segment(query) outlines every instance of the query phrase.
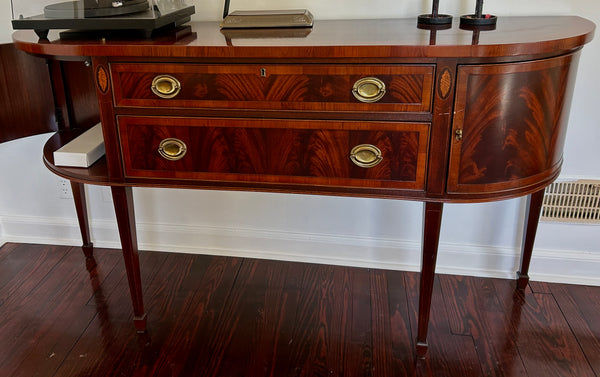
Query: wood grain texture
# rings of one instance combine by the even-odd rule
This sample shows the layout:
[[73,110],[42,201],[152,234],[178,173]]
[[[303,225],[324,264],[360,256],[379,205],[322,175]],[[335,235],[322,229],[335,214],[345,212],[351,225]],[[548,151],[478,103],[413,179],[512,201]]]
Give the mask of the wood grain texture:
[[[91,66],[89,66],[80,61],[60,61],[62,77],[65,92],[64,117],[68,118],[70,124],[69,128],[78,129],[88,129],[100,122],[100,117],[98,101],[96,94],[94,74]],[[56,86],[58,84],[55,79],[52,85]]]
[[84,183],[100,185],[109,183],[108,171],[105,157],[102,157],[88,168],[61,167],[54,165],[54,158],[53,153],[61,147],[83,133],[81,128],[76,130],[65,130],[56,133],[50,137],[44,146],[43,153],[43,161],[45,165],[49,170],[58,175],[73,181]]
[[427,338],[430,319],[430,312],[436,265],[443,210],[443,203],[425,202],[423,210],[423,227],[422,240],[421,269],[419,291],[419,316],[416,342],[415,340],[417,357],[424,358],[427,352],[428,346]]
[[12,35],[18,48],[35,54],[65,56],[114,56],[184,58],[212,57],[219,58],[277,58],[288,59],[309,57],[324,59],[347,58],[370,58],[491,57],[530,56],[568,52],[578,48],[592,39],[595,27],[593,23],[581,17],[503,17],[493,32],[481,33],[478,45],[472,45],[472,32],[455,27],[444,32],[444,38],[438,38],[435,45],[429,45],[429,31],[417,29],[414,18],[367,20],[317,20],[310,34],[305,38],[271,38],[240,39],[228,41],[220,31],[217,22],[194,22],[190,24],[192,31],[179,39],[167,34],[152,40],[132,40],[122,39],[104,43],[100,39],[89,41],[59,40],[56,31],[50,31],[48,42],[40,43],[33,31],[18,31]]
[[[7,376],[30,376],[42,373],[54,375],[73,345],[73,339],[68,335],[81,334],[97,314],[96,307],[92,305],[86,305],[90,299],[94,295],[105,276],[97,270],[89,274],[83,267],[83,256],[79,248],[59,247],[21,246],[11,254],[12,258],[37,260],[41,263],[29,263],[34,268],[20,286],[14,286],[8,300],[1,306],[0,316],[2,324],[0,330],[3,335],[0,341],[0,349],[7,351],[0,354],[0,374]],[[99,254],[98,261],[109,270],[119,261],[118,254],[107,255]],[[37,252],[38,256],[28,256],[29,252]],[[73,312],[77,312],[77,316],[69,316]],[[7,267],[6,260],[3,265]]]
[[533,183],[556,174],[560,168],[568,113],[573,87],[572,77],[576,68],[577,56],[568,55],[541,61],[505,65],[460,67],[454,121],[454,131],[462,129],[462,139],[452,141],[448,186],[448,192],[472,192],[500,191]]
[[80,231],[83,244],[82,247],[86,260],[86,267],[89,271],[94,268],[96,263],[93,257],[93,245],[90,234],[90,229],[86,198],[85,187],[83,184],[71,181],[71,187]]
[[[552,295],[538,294],[532,294],[529,289],[523,293],[515,292],[513,284],[503,287],[500,281],[494,281],[502,307],[507,308],[507,313],[512,316],[517,313],[517,317],[511,321],[511,326],[514,326],[515,341],[526,369],[535,373],[540,376],[570,376],[574,377],[585,376],[593,377],[595,374],[555,299]],[[540,329],[547,329],[550,331],[544,331]]]
[[113,204],[115,211],[122,251],[127,274],[127,278],[134,312],[134,322],[137,330],[140,332],[146,331],[146,313],[144,309],[141,277],[136,229],[132,187],[111,186]]
[[16,49],[13,44],[0,44],[0,99],[0,143],[23,137],[57,130],[49,71],[44,59],[38,57],[34,57]]
[[[430,65],[396,65],[390,66],[368,65],[300,65],[296,64],[274,65],[266,62],[262,64],[213,65],[191,64],[115,64],[111,65],[116,106],[149,107],[185,107],[296,110],[331,111],[373,111],[426,112],[430,110],[434,67]],[[352,94],[353,85],[359,78],[376,77],[385,83],[386,95],[375,103],[361,103]],[[160,75],[169,75],[181,82],[181,92],[171,99],[161,99],[150,90],[154,78]]]
[[[25,51],[58,59],[92,59],[92,72],[106,72],[99,79],[88,73],[68,75],[94,81],[107,158],[86,173],[54,167],[47,156],[46,163],[55,172],[78,181],[111,185],[136,323],[143,331],[145,322],[131,189],[135,185],[239,189],[420,199],[426,201],[422,270],[416,329],[418,357],[425,355],[431,302],[435,300],[435,263],[441,219],[442,202],[495,200],[520,196],[540,190],[558,176],[579,48],[591,39],[595,25],[578,17],[538,17],[529,19],[505,18],[495,31],[480,35],[469,44],[463,30],[453,30],[438,44],[426,43],[425,32],[400,20],[333,21],[316,24],[306,38],[226,39],[214,23],[199,23],[181,38],[165,35],[150,40],[79,41],[75,40],[32,42],[27,33],[15,33],[16,45]],[[329,375],[353,370],[390,371],[393,354],[375,351],[360,366],[354,365],[356,351],[342,349],[332,338],[345,340],[352,326],[330,320],[349,317],[351,302],[347,287],[351,286],[352,274],[344,269],[318,268],[316,281],[335,280],[312,288],[307,319],[315,333],[300,328],[298,336],[311,342],[302,345],[302,355],[289,374],[300,368],[305,375]],[[257,323],[236,313],[238,303],[254,314],[264,306],[261,296],[234,285],[228,295],[233,306],[218,315],[228,327],[211,327],[212,341],[191,348],[206,359],[188,358],[176,367],[213,376],[225,367],[225,374],[241,374],[244,367],[230,360],[258,360],[271,353],[272,329],[265,325],[265,342],[242,323]],[[360,104],[350,94],[351,83],[366,75],[381,77],[389,88],[380,103]],[[268,266],[243,265],[236,277],[279,303],[282,293],[265,288],[263,276],[284,279]],[[147,88],[154,75],[170,73],[183,82],[181,97],[167,101],[155,99]],[[383,162],[371,169],[358,168],[347,161],[351,147],[367,143],[378,146],[384,153]],[[71,85],[61,71],[67,64],[53,65],[52,76],[62,78],[59,106],[67,109],[66,127],[86,125],[87,120],[78,119],[69,99]],[[180,161],[165,161],[156,155],[159,141],[173,136],[184,141],[190,150]],[[423,364],[449,374],[456,368],[476,376],[474,361],[444,359]],[[476,354],[474,339],[460,339],[443,355]],[[246,348],[257,349],[257,357],[250,358],[229,341],[239,336]],[[371,333],[378,335],[392,326],[373,316]],[[370,276],[371,285],[384,289],[381,275]],[[378,350],[394,340],[377,337]],[[84,106],[91,119],[97,115],[92,106]],[[445,321],[433,320],[434,324],[446,329]],[[379,305],[378,310],[389,313],[389,306]],[[275,318],[283,312],[271,312],[268,318]],[[60,135],[48,145],[62,142]],[[85,89],[82,98],[92,98]],[[259,365],[269,370],[267,360]],[[370,332],[361,326],[361,335]],[[200,367],[210,363],[209,371]]]
[[[414,361],[417,376],[454,377],[462,377],[483,376],[477,357],[476,345],[471,337],[452,334],[447,313],[444,307],[444,296],[440,287],[439,276],[434,279],[432,290],[430,320],[428,329],[429,333],[428,339],[429,343],[427,358]],[[406,272],[404,275],[406,290],[408,298],[408,307],[413,338],[416,339],[418,335],[417,322],[418,324],[420,298],[418,293],[420,284],[419,274]]]
[[537,228],[542,207],[543,206],[544,190],[540,190],[527,196],[527,201],[525,213],[521,251],[520,267],[517,273],[517,289],[524,290],[529,282],[529,275],[528,275]]
[[[496,377],[503,376],[526,376],[527,372],[521,360],[515,341],[518,336],[511,324],[511,318],[504,309],[502,302],[498,298],[493,279],[486,279],[467,277],[451,277],[441,275],[440,281],[447,308],[448,317],[452,333],[472,337],[476,347],[477,355],[484,376]],[[489,339],[496,339],[500,341],[490,343]]]
[[79,248],[8,243],[0,248],[0,347],[11,352],[0,353],[0,373],[4,376],[70,377],[75,376],[302,376],[419,377],[524,376],[595,376],[589,373],[597,363],[599,330],[596,322],[600,288],[554,284],[531,283],[536,291],[514,292],[514,281],[482,278],[439,275],[433,288],[430,334],[432,340],[428,359],[416,362],[413,345],[416,328],[419,278],[417,273],[310,264],[170,253],[140,252],[142,279],[147,283],[146,300],[150,314],[148,335],[136,335],[131,325],[132,310],[128,291],[121,288],[126,276],[119,250],[97,249],[97,267],[89,273],[81,267],[84,259]]
[[[123,181],[123,167],[116,127],[115,114],[113,104],[113,87],[110,85],[105,89],[96,86],[96,93],[102,126],[106,160],[106,166],[109,180],[116,183]],[[111,72],[108,68],[109,65],[107,57],[96,57],[92,59],[92,65],[94,72],[102,67],[107,72]],[[94,80],[95,85],[98,83]],[[108,81],[109,85],[111,80]]]
[[[127,176],[142,177],[242,181],[267,181],[302,184],[386,187],[423,190],[428,134],[428,124],[405,123],[311,122],[281,120],[170,118],[119,117],[119,130]],[[369,168],[358,167],[349,159],[351,148],[361,144],[371,144],[382,150],[383,160],[377,166]],[[178,138],[187,145],[187,153],[180,161],[170,161],[165,159],[157,153],[160,142],[168,138]]]
[[[49,53],[64,59],[65,49],[80,48],[93,50],[94,69],[107,68],[110,89],[98,91],[107,155],[105,164],[109,178],[94,180],[116,185],[129,185],[263,190],[282,192],[389,197],[438,201],[487,201],[522,196],[543,188],[558,176],[577,55],[566,55],[578,49],[592,37],[594,25],[578,17],[537,17],[526,24],[531,34],[523,33],[523,19],[503,18],[503,25],[481,37],[478,45],[469,45],[462,55],[454,55],[466,45],[462,29],[456,31],[456,40],[436,45],[423,44],[422,31],[402,20],[377,20],[325,22],[305,39],[250,39],[239,45],[233,41],[220,45],[221,34],[212,39],[211,23],[194,24],[201,32],[178,41],[167,35],[144,41],[114,40],[101,46],[92,41],[53,41],[42,47]],[[126,174],[123,167],[132,160],[123,157],[117,129],[116,116],[172,117],[218,117],[286,119],[331,120],[426,122],[432,124],[425,143],[419,142],[419,154],[427,153],[423,164],[417,163],[415,180],[400,180],[386,173],[375,179],[355,178],[356,174],[347,170],[325,171],[320,159],[317,174],[325,178],[318,180],[305,171],[289,179],[290,165],[276,174],[239,173],[240,162],[222,168],[236,173],[204,173],[189,167],[171,173],[158,169],[130,169]],[[350,87],[355,78],[382,74],[389,89],[381,103],[362,104],[352,97]],[[183,84],[181,97],[170,100],[156,99],[148,88],[153,76],[168,73],[180,78]],[[358,25],[379,25],[357,39],[348,38]],[[255,157],[246,171],[276,171]],[[81,182],[89,178],[76,172],[50,167],[53,171]],[[453,143],[451,134],[460,128],[465,133],[461,143]],[[248,134],[246,145],[262,138]],[[329,38],[319,33],[332,28],[336,28]],[[398,28],[391,38],[385,31],[393,26]],[[248,149],[261,149],[274,143],[263,143]],[[180,46],[186,46],[186,56],[178,55]],[[396,37],[398,30],[408,29],[406,35]],[[16,42],[27,35],[19,32],[15,34]],[[319,145],[331,147],[330,137]],[[531,36],[541,38],[534,47]],[[319,55],[326,47],[329,58]],[[256,154],[254,150],[245,150],[246,155]],[[557,25],[569,26],[569,29],[557,29]],[[282,134],[284,144],[291,140]],[[406,166],[415,166],[413,158]],[[221,151],[232,151],[229,145]]]

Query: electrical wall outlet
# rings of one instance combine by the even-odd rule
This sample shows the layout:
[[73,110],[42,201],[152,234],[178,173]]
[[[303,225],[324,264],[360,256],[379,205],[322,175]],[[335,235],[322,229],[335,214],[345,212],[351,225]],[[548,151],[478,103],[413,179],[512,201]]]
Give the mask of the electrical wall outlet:
[[64,199],[73,199],[73,196],[70,181],[66,179],[62,178],[59,178],[58,181],[59,194],[59,198]]

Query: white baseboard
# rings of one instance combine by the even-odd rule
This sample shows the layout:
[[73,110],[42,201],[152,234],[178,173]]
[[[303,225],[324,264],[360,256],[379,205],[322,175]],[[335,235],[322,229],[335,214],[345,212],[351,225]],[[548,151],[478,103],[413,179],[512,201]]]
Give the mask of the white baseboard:
[[[420,267],[420,242],[408,240],[279,231],[261,229],[138,223],[137,230],[140,250],[205,254],[279,260],[411,271],[418,271]],[[518,248],[444,243],[442,239],[439,248],[437,273],[503,278],[514,278],[520,259]],[[535,249],[530,272],[531,280],[600,286],[600,254],[571,250],[551,250]],[[11,242],[71,245],[77,246],[81,244],[78,225],[75,219],[16,217],[1,217],[0,224],[4,233],[0,241]],[[92,239],[96,247],[120,248],[116,224],[111,220],[94,220],[91,226]]]

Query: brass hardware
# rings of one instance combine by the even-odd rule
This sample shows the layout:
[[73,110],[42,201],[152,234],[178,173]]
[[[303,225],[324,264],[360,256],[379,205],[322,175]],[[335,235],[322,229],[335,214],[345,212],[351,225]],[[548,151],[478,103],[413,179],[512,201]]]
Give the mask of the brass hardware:
[[455,132],[455,137],[456,141],[461,141],[463,136],[463,130],[461,129],[456,129]]
[[355,97],[361,102],[370,103],[376,102],[384,96],[386,92],[386,87],[384,82],[377,78],[373,77],[365,77],[367,78],[362,78],[356,81],[353,87],[352,92]]
[[360,167],[367,168],[373,167],[379,164],[383,159],[381,150],[375,146],[370,144],[362,144],[356,146],[351,150],[350,154],[350,158],[354,164]]
[[174,138],[168,138],[161,141],[159,145],[158,150],[159,154],[164,158],[171,161],[175,161],[179,160],[183,158],[187,151],[186,144],[182,141],[178,139]]
[[154,78],[152,82],[151,89],[153,93],[160,97],[165,99],[169,99],[174,97],[180,92],[181,86],[179,81],[173,77],[168,75],[159,75]]

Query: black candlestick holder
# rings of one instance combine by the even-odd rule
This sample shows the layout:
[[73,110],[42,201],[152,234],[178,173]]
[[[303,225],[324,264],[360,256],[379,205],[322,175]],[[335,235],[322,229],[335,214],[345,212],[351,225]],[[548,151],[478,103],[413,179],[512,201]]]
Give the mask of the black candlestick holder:
[[497,17],[495,15],[487,14],[483,14],[483,0],[477,0],[475,14],[464,15],[460,17],[460,26],[490,26],[495,25],[497,21]]
[[432,14],[423,14],[418,16],[418,25],[444,25],[452,23],[452,16],[445,14],[439,14],[438,10],[439,8],[439,0],[433,0],[432,9]]

